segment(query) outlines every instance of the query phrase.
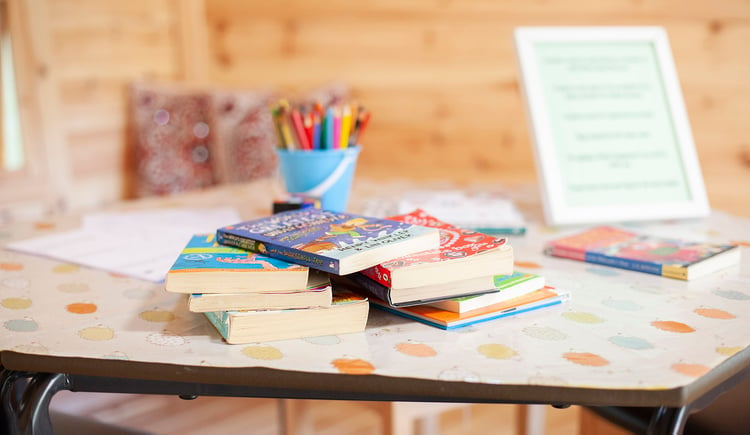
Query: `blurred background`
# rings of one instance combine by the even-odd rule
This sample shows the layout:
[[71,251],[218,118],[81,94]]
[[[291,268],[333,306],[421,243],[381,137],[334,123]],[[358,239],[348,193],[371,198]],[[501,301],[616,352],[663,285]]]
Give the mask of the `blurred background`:
[[[23,204],[36,210],[89,208],[138,195],[138,161],[133,152],[133,124],[137,119],[132,83],[160,83],[173,93],[223,91],[232,94],[297,96],[334,89],[367,106],[373,114],[357,169],[357,177],[437,179],[463,183],[474,181],[533,182],[536,178],[529,134],[521,95],[512,38],[513,28],[523,25],[661,25],[668,33],[712,207],[749,214],[750,158],[747,119],[750,108],[750,5],[746,0],[680,1],[673,0],[555,1],[458,1],[440,0],[357,2],[182,0],[103,2],[84,0],[3,0],[3,132],[2,204]],[[220,164],[222,150],[211,148],[212,182],[232,181]]]

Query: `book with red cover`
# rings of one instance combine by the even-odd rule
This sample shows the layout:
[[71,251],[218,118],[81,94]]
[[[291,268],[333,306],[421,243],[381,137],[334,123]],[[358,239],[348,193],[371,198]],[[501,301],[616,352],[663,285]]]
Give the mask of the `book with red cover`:
[[739,245],[711,243],[672,239],[630,231],[608,226],[598,226],[579,233],[548,242],[544,251],[548,255],[642,272],[678,279],[687,280],[704,276],[724,267],[738,264],[740,259]]
[[419,208],[411,213],[388,217],[387,219],[421,226],[435,228],[440,231],[440,248],[402,256],[363,270],[362,274],[391,289],[412,288],[443,284],[447,282],[469,279],[485,276],[505,275],[513,273],[513,251],[506,237],[495,237],[471,230],[460,228],[439,220]]

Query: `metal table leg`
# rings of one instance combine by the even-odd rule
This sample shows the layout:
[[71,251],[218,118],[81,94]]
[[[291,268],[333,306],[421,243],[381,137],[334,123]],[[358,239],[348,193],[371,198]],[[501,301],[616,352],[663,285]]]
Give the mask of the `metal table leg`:
[[2,415],[4,427],[9,434],[52,434],[53,430],[49,412],[49,405],[55,393],[66,388],[68,384],[65,374],[54,374],[38,373],[32,374],[3,370],[2,377],[2,383],[0,387],[0,398],[2,405]]

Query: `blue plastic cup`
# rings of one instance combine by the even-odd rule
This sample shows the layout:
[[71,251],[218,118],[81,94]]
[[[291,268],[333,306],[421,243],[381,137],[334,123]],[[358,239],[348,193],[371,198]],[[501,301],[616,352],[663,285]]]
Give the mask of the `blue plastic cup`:
[[355,146],[342,149],[316,150],[295,150],[277,149],[281,171],[287,191],[293,193],[319,198],[323,209],[342,212],[346,210],[357,160],[361,147]]

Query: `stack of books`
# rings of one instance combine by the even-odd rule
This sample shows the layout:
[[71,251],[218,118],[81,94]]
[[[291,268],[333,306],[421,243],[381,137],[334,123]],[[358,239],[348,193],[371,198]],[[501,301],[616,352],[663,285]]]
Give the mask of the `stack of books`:
[[217,243],[214,234],[199,234],[192,237],[166,276],[165,289],[171,292],[188,294],[188,311],[204,314],[229,343],[261,342],[306,336],[323,335],[361,331],[366,323],[368,307],[367,300],[353,293],[339,292],[334,296],[328,274],[297,264]]
[[188,294],[188,309],[206,316],[228,343],[244,343],[339,334],[364,330],[370,305],[438,327],[449,329],[559,303],[566,299],[567,293],[545,286],[543,277],[513,272],[513,250],[506,238],[491,236],[445,223],[421,210],[384,219],[310,208],[283,212],[217,229],[215,234],[194,235],[168,273],[165,285],[167,291]]
[[543,277],[514,271],[513,250],[506,237],[496,237],[446,223],[422,210],[418,209],[406,214],[391,216],[386,219],[438,229],[441,235],[440,246],[436,249],[398,257],[344,278],[358,286],[360,292],[368,296],[375,307],[443,329],[451,329],[561,303],[569,298],[569,292],[556,289],[546,285]]
[[363,331],[367,321],[369,304],[367,298],[352,291],[342,284],[331,285],[329,274],[351,273],[387,260],[393,255],[404,255],[436,247],[439,242],[439,231],[430,228],[349,214],[307,208],[285,212],[217,229],[216,234],[193,236],[167,274],[165,285],[167,291],[188,294],[188,307],[191,311],[203,313],[228,343],[244,343],[339,334]]

